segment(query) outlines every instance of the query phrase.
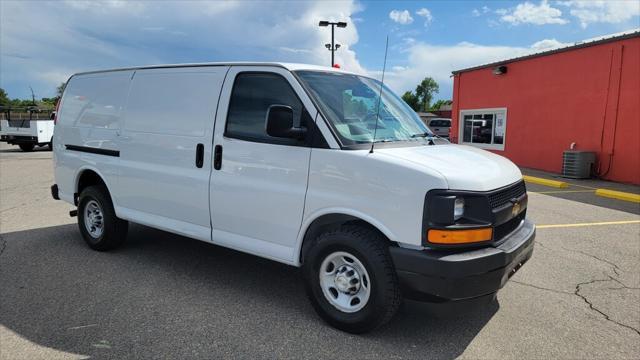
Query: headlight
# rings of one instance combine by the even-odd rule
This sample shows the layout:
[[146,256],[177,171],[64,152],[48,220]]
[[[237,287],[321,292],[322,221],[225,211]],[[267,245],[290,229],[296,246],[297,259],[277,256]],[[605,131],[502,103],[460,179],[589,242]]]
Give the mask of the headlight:
[[459,220],[464,214],[464,207],[465,203],[463,198],[458,197],[455,199],[454,206],[454,220]]

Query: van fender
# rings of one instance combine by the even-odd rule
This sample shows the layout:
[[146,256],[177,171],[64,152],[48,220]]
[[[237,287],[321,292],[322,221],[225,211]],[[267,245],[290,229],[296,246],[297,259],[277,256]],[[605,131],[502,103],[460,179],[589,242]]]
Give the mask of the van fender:
[[389,239],[389,240],[393,242],[397,241],[396,236],[393,232],[380,221],[360,211],[348,208],[335,207],[325,208],[317,210],[308,216],[304,220],[301,226],[297,239],[294,253],[293,266],[301,266],[301,252],[305,236],[311,225],[316,220],[325,215],[345,215],[353,217],[366,222],[373,226]]
[[86,171],[91,171],[97,174],[106,186],[112,201],[117,216],[118,211],[116,210],[119,208],[116,203],[116,200],[112,193],[112,187],[109,181],[105,180],[107,179],[102,172],[95,167],[90,165],[84,165],[80,166],[76,173],[74,181],[74,201],[76,200],[76,196],[79,196],[78,190],[79,182],[81,175]]

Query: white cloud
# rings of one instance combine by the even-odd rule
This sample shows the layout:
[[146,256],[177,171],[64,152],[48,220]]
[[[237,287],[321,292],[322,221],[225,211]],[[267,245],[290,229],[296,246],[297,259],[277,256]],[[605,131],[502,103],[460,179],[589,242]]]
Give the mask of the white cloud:
[[287,47],[282,46],[284,47],[279,47],[279,49],[288,52],[295,53],[300,54],[298,53],[311,54],[313,51],[310,49],[299,49]]
[[389,18],[395,22],[404,25],[411,24],[414,20],[409,11],[407,10],[392,10],[389,14]]
[[484,6],[480,9],[473,9],[472,11],[472,15],[476,17],[481,16],[479,15],[485,14],[491,11],[490,7]]
[[538,25],[551,24],[565,24],[569,22],[562,17],[562,11],[549,5],[548,0],[542,0],[538,6],[529,2],[525,2],[517,5],[514,9],[509,10],[499,9],[499,14],[502,14],[501,21],[516,25],[527,23]]
[[[346,70],[364,72],[352,48],[358,41],[357,25],[350,17],[362,9],[355,1],[326,3],[292,2],[256,2],[247,7],[245,2],[209,2],[195,1],[173,2],[110,2],[2,1],[0,16],[2,27],[0,34],[0,86],[9,92],[9,97],[25,97],[29,95],[29,85],[33,86],[37,97],[48,97],[54,95],[56,86],[75,72],[100,69],[150,64],[215,61],[283,61],[329,65],[330,54],[322,45],[330,41],[330,30],[317,26],[319,20],[347,21],[349,25],[343,29],[336,29],[336,41],[342,45],[336,53],[336,61]],[[267,13],[284,14],[276,17],[263,15]]]
[[85,10],[100,13],[108,13],[119,10],[129,12],[134,12],[138,13],[144,10],[144,5],[140,2],[130,2],[119,0],[105,0],[101,1],[83,0],[65,0],[64,4],[70,8],[80,10]]
[[[632,18],[640,16],[640,2],[636,0],[631,0],[617,1],[613,0],[601,1],[591,0],[587,1],[581,0],[568,1],[560,2],[560,4],[569,7],[571,15],[577,17],[580,22],[582,28],[586,28],[590,23],[621,23],[632,19]],[[637,21],[635,25],[637,28]]]
[[425,20],[425,26],[427,26],[432,22],[433,18],[433,17],[430,11],[426,8],[422,8],[417,11],[416,10],[416,15],[417,15],[424,18]]
[[417,40],[415,38],[411,37],[406,37],[402,39],[403,43],[405,46],[409,46],[415,44]]
[[531,45],[531,48],[536,51],[544,51],[569,46],[574,44],[572,43],[564,43],[559,41],[555,39],[546,39],[538,41]]
[[501,15],[506,15],[509,11],[507,9],[501,8],[500,9],[496,9],[495,12],[496,14]]
[[488,45],[482,45],[464,42],[449,46],[434,45],[422,42],[415,42],[407,48],[408,60],[406,64],[394,66],[385,76],[385,82],[395,91],[400,94],[408,90],[414,90],[419,81],[428,76],[433,77],[440,85],[439,98],[451,99],[453,81],[451,77],[452,71],[508,59],[558,47],[569,45],[553,39],[545,39],[528,46],[519,47]]

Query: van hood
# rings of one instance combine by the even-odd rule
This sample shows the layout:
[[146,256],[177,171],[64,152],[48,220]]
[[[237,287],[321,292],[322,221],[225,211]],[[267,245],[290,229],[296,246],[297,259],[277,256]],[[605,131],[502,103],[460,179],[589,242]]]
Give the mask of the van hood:
[[426,168],[432,172],[436,172],[442,175],[448,183],[449,189],[476,191],[484,191],[493,190],[513,183],[522,179],[522,175],[518,167],[506,158],[484,150],[469,146],[463,145],[448,144],[441,145],[388,148],[375,149],[375,153],[408,161]]

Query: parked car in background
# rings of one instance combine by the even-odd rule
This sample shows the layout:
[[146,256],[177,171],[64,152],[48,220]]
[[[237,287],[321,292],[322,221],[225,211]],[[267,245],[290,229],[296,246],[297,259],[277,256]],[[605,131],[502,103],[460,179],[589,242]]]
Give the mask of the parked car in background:
[[427,120],[427,125],[432,132],[437,136],[445,138],[449,138],[451,123],[451,119],[443,118],[433,118]]
[[2,109],[0,120],[0,141],[13,145],[18,145],[22,151],[32,151],[35,146],[47,146],[51,150],[54,125],[53,115],[50,110],[14,109]]
[[389,321],[399,308],[401,296],[440,303],[464,300],[467,306],[476,301],[492,301],[496,293],[532,255],[536,228],[526,217],[527,194],[520,170],[508,159],[486,151],[438,139],[406,103],[377,80],[333,68],[298,64],[262,63],[215,63],[143,67],[77,74],[71,77],[64,90],[54,135],[55,184],[51,188],[52,197],[76,205],[79,229],[88,246],[99,251],[111,250],[124,242],[131,221],[302,268],[307,293],[315,310],[329,324],[354,334],[369,331]]

